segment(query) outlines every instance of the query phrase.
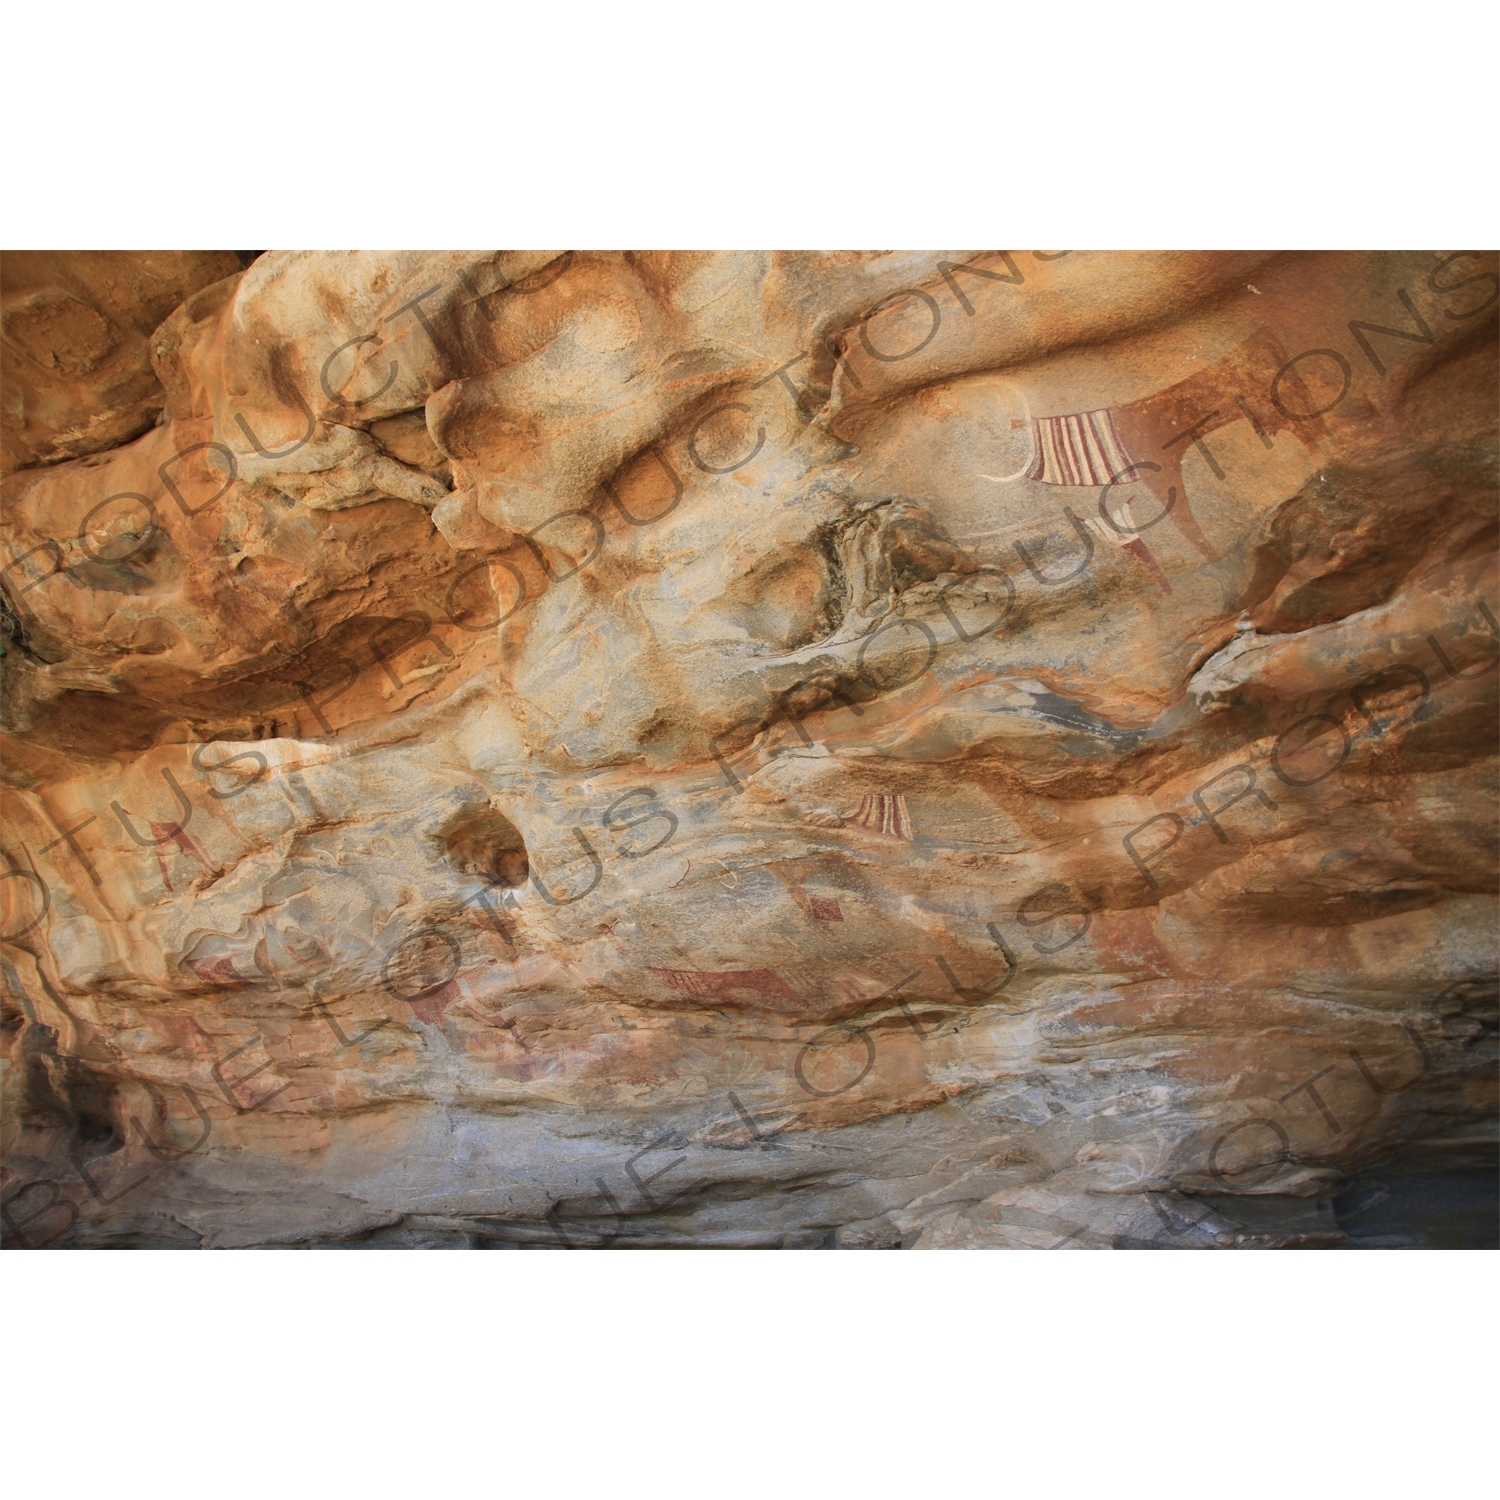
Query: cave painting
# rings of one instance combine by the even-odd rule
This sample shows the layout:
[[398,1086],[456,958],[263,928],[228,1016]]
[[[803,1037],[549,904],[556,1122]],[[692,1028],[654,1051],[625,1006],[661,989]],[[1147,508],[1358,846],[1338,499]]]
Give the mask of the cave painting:
[[[1239,420],[1248,421],[1264,446],[1270,448],[1276,433],[1289,429],[1308,448],[1323,434],[1324,425],[1316,415],[1297,415],[1310,411],[1310,396],[1277,337],[1263,327],[1212,365],[1145,398],[1110,408],[1028,418],[1033,455],[1026,469],[997,483],[1018,479],[1065,488],[1101,489],[1100,518],[1089,516],[1085,524],[1140,560],[1164,594],[1172,593],[1168,577],[1140,534],[1169,515],[1181,534],[1211,563],[1220,559],[1192,512],[1181,473],[1188,446],[1197,446],[1217,479],[1225,477],[1203,437]],[[1160,503],[1161,510],[1153,519],[1137,520],[1134,496],[1122,495],[1112,510],[1106,506],[1110,491],[1138,484]]]
[[[7,721],[0,731],[0,1051],[9,1067],[1,1197],[7,1240],[37,1246],[557,1245],[724,1246],[1202,1248],[1390,1242],[1352,1190],[1392,1152],[1466,1153],[1495,1120],[1495,493],[1497,260],[1456,251],[1293,255],[1074,253],[1054,271],[971,286],[973,314],[944,291],[950,253],[640,253],[317,252],[178,259],[171,296],[139,306],[128,390],[109,371],[56,378],[6,344],[5,487],[0,546]],[[34,331],[32,296],[125,299],[138,258],[47,257],[0,264],[8,321]],[[827,331],[860,329],[895,298],[943,326],[909,361],[887,334],[848,382],[826,366]],[[1062,509],[1089,555],[1038,562],[1036,534]],[[738,410],[748,457],[704,455],[709,424]]]

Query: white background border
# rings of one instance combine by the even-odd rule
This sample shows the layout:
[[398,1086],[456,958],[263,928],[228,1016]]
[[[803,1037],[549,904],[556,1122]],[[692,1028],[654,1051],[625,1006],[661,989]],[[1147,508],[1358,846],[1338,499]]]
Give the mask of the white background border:
[[[13,247],[754,246],[1433,247],[1496,243],[1493,141],[1494,10],[1297,4],[844,5],[336,5],[38,7],[6,18],[4,243]],[[219,1252],[41,1252],[8,1261],[7,1466],[16,1494],[284,1496],[456,1494],[790,1496],[1034,1488],[1048,1496],[1448,1495],[1493,1472],[1494,1258],[1490,1253],[794,1255],[694,1252],[649,1255]]]

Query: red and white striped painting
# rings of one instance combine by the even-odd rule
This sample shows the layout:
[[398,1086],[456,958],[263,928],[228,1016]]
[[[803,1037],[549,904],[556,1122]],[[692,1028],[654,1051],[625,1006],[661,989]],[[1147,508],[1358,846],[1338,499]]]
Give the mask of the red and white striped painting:
[[[1163,507],[1157,519],[1170,515],[1179,531],[1210,563],[1219,557],[1192,513],[1181,473],[1187,449],[1197,446],[1217,479],[1225,475],[1203,443],[1204,437],[1235,421],[1247,421],[1267,449],[1278,432],[1288,430],[1308,448],[1327,430],[1320,419],[1288,416],[1284,396],[1294,392],[1300,410],[1307,396],[1277,337],[1263,327],[1213,364],[1145,398],[1110,408],[1028,418],[1033,448],[1030,464],[1014,475],[980,477],[1004,484],[1018,479],[1064,487],[1120,486],[1121,493],[1110,503],[1114,526],[1094,516],[1087,519],[1092,530],[1141,559],[1165,594],[1172,591],[1166,575],[1138,533],[1156,522],[1136,523],[1128,489],[1140,484]],[[1284,395],[1280,405],[1271,399],[1278,378]]]
[[905,797],[900,794],[868,794],[862,800],[858,810],[849,822],[877,833],[908,841],[912,839],[912,827]]
[[1126,454],[1109,408],[1077,414],[1033,419],[1034,459],[1025,476],[1032,481],[1061,486],[1102,486],[1130,469],[1132,463]]

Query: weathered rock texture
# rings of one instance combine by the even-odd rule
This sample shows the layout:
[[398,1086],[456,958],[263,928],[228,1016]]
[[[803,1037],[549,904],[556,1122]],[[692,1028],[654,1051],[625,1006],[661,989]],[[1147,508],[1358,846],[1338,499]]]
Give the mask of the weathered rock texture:
[[1401,1147],[1448,1173],[1480,1164],[1495,1121],[1496,260],[1483,253],[1272,254],[889,253],[232,253],[11,256],[5,262],[5,685],[6,1241],[16,1246],[539,1245],[1203,1247],[1347,1243],[1349,1183]]

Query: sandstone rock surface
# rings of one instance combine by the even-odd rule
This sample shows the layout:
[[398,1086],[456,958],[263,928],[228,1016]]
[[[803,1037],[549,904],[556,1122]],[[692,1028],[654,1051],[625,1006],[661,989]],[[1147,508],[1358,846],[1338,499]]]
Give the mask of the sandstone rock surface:
[[162,390],[151,368],[150,334],[190,295],[243,269],[243,258],[235,252],[165,252],[125,255],[109,252],[19,252],[7,252],[0,267],[0,308],[4,308],[0,368],[4,380],[3,433],[4,471],[102,452],[132,438],[156,423],[163,410]]
[[1163,254],[957,250],[913,253],[415,252],[5,257],[5,1239],[17,1246],[451,1245],[1198,1248],[1442,1242],[1360,1229],[1371,1169],[1419,1159],[1434,1182],[1486,1170],[1496,1122],[1497,257],[1479,252]]

